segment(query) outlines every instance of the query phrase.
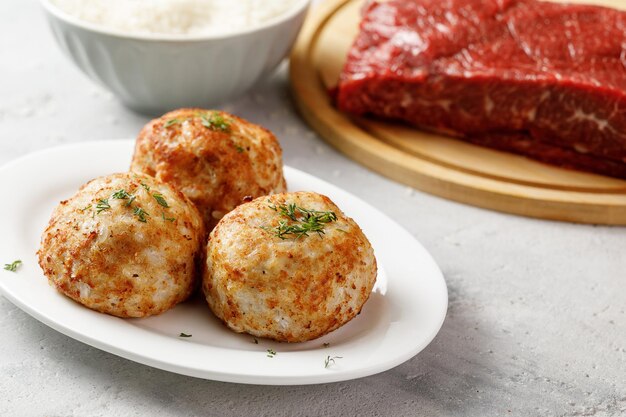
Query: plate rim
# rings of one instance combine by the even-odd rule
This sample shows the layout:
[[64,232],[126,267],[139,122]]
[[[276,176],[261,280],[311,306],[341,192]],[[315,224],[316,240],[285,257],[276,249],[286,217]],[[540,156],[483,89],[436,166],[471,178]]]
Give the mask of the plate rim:
[[[356,205],[363,206],[383,217],[414,242],[428,261],[435,276],[428,277],[430,284],[436,288],[441,299],[439,311],[432,313],[437,315],[438,320],[432,331],[417,344],[403,354],[370,365],[344,371],[312,375],[294,375],[284,376],[252,375],[242,372],[224,372],[203,370],[157,359],[151,356],[139,355],[115,344],[107,343],[103,340],[76,331],[72,328],[56,319],[47,316],[22,299],[5,284],[4,278],[0,279],[0,293],[16,306],[47,326],[69,337],[93,347],[141,364],[176,373],[194,377],[219,381],[249,384],[276,385],[304,385],[343,381],[359,378],[386,371],[407,361],[429,345],[441,329],[446,316],[448,304],[448,291],[443,274],[432,256],[414,236],[392,219],[373,206],[348,191],[308,173],[285,165],[285,176],[300,175],[308,181],[318,182],[334,192],[338,192],[353,200]],[[49,153],[75,151],[85,148],[100,147],[131,147],[135,140],[121,139],[80,142],[42,149],[17,158],[0,167],[0,181],[14,168]],[[283,355],[296,356],[310,351],[284,352]],[[217,350],[233,350],[232,349],[209,346],[205,346]]]

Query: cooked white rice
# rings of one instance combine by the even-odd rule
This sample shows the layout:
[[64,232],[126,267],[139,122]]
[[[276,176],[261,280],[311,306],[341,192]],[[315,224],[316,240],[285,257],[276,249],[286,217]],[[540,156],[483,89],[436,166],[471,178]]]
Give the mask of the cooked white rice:
[[52,3],[68,14],[78,18],[110,29],[114,29],[133,34],[149,34],[210,35],[228,33],[259,25],[286,12],[294,6],[297,0],[88,0],[52,0]]

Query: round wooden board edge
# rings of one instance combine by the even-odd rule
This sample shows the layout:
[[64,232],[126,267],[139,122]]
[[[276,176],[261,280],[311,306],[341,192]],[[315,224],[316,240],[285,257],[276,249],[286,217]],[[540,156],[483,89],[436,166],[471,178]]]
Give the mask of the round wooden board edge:
[[591,224],[626,225],[626,194],[605,194],[552,190],[504,182],[459,171],[424,160],[399,150],[371,136],[352,122],[349,117],[335,110],[312,62],[312,45],[328,19],[340,8],[351,0],[327,0],[310,11],[290,56],[289,76],[293,98],[300,113],[307,123],[327,142],[353,160],[391,179],[431,194],[462,203],[507,213],[543,219]]

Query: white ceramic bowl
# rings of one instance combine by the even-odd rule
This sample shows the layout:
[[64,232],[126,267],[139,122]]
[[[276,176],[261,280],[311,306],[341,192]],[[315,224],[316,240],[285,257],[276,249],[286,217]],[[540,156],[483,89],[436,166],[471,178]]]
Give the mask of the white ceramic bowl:
[[41,0],[54,35],[62,49],[80,69],[92,79],[112,91],[125,105],[141,113],[158,114],[180,107],[209,107],[234,98],[242,94],[274,69],[289,52],[303,22],[310,0],[300,0],[287,12],[261,25],[230,34],[201,36],[171,35],[136,35],[101,27],[78,19],[62,11],[48,0]]

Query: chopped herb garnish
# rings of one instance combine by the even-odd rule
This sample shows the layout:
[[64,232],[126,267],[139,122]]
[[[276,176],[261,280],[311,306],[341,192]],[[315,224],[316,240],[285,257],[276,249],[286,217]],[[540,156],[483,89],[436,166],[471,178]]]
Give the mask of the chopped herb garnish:
[[[125,189],[119,189],[111,194],[111,198],[123,200],[127,200],[124,205],[126,207],[131,207],[132,203],[136,200],[136,196],[127,192]],[[146,223],[149,215],[143,208],[137,206],[133,208],[133,214],[137,216],[139,221]],[[97,213],[111,209],[109,202],[109,199],[100,199],[96,207]],[[160,205],[166,205],[163,207],[169,207],[161,195],[157,193],[154,197]],[[150,187],[142,182],[141,185],[149,192]],[[165,216],[163,213],[164,219],[169,220]]]
[[226,131],[230,129],[230,123],[226,121],[222,115],[215,113],[211,116],[211,121],[214,126],[221,130]]
[[296,207],[297,207],[295,203],[292,203],[292,204],[285,205],[287,204],[282,204],[278,206],[272,204],[268,205],[270,209],[271,209],[278,212],[282,215],[288,217],[292,220],[296,221]]
[[337,220],[336,214],[331,211],[321,211],[306,209],[295,204],[291,204],[269,205],[269,208],[277,212],[282,216],[286,217],[296,224],[290,223],[285,220],[280,220],[277,226],[273,228],[261,227],[265,230],[273,233],[282,240],[292,237],[296,239],[307,236],[311,233],[316,233],[320,236],[324,234],[324,225]]
[[205,114],[201,114],[200,117],[202,125],[212,130],[217,130],[227,132],[230,130],[230,123],[226,121],[224,117],[217,113],[212,113],[209,117]]
[[336,359],[340,359],[343,357],[337,356],[332,356],[334,357],[328,356],[327,356],[324,363],[326,365],[323,367],[327,368],[336,363],[335,361]]
[[142,222],[146,223],[147,221],[146,215],[147,216],[149,216],[149,213],[148,213],[143,209],[140,207],[135,207],[133,213],[137,216],[139,221]]
[[175,124],[177,124],[181,123],[181,120],[177,118],[173,118],[166,121],[163,126],[165,127],[163,128],[168,128]]
[[83,212],[91,208],[93,206],[90,204],[81,209],[78,210],[82,212]]
[[153,194],[154,199],[156,200],[158,204],[166,208],[168,208],[170,207],[164,198],[162,194],[158,193],[154,193],[156,194]]
[[146,191],[150,192],[150,186],[149,186],[143,182],[141,182],[141,186],[145,189],[146,189]]
[[244,148],[238,145],[234,145],[236,150],[238,153],[242,153],[244,152]]
[[129,207],[136,198],[135,196],[122,189],[116,191],[112,194],[112,198],[115,199],[126,199],[128,200],[125,204],[126,207]]
[[277,352],[272,349],[267,349],[267,357],[273,358],[276,354],[276,353]]
[[162,212],[162,216],[163,220],[173,222],[177,219],[173,217],[166,217],[165,212]]
[[11,272],[16,272],[18,268],[22,265],[22,261],[20,260],[16,260],[12,262],[12,263],[4,265],[4,269]]
[[257,338],[253,338],[253,343],[255,344],[259,344],[259,342]]
[[112,198],[115,199],[126,199],[130,197],[130,194],[126,191],[122,189],[116,191],[112,194]]
[[184,338],[188,338],[193,336],[190,334],[186,334],[182,332],[181,332],[179,336],[179,337]]
[[96,211],[98,214],[102,212],[102,211],[109,210],[111,207],[108,201],[108,199],[100,199],[97,204],[96,207]]

